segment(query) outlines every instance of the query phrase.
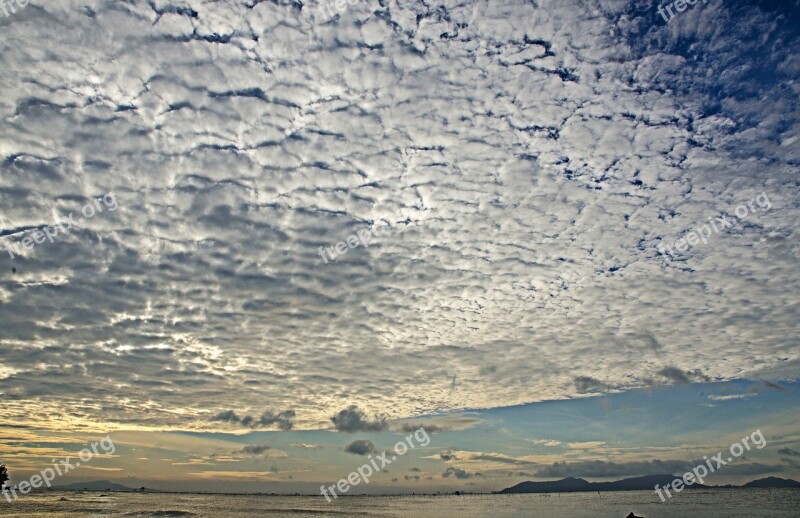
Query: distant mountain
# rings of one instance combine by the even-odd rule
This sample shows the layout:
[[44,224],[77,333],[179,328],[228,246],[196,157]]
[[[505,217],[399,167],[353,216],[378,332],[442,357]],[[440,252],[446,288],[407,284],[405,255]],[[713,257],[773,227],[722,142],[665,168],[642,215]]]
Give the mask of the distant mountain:
[[135,489],[116,483],[108,481],[94,481],[90,482],[83,482],[68,484],[67,485],[53,486],[51,490],[94,490],[101,491],[105,490],[118,491],[136,491]]
[[[552,493],[575,492],[644,490],[654,490],[656,485],[662,487],[671,485],[674,480],[681,478],[674,475],[649,475],[624,479],[617,481],[592,483],[580,478],[569,477],[561,480],[540,482],[527,481],[502,490],[496,493],[503,494],[528,493]],[[771,477],[752,481],[742,486],[729,485],[725,486],[709,486],[698,484],[683,487],[690,489],[756,488],[800,488],[800,483],[794,480]]]
[[[647,475],[643,477],[628,478],[611,482],[589,482],[581,478],[570,477],[560,480],[554,480],[546,482],[524,482],[497,492],[501,494],[518,493],[574,493],[580,491],[621,491],[654,490],[657,485],[661,487],[671,485],[674,480],[681,477],[673,475]],[[702,484],[694,484],[684,487],[688,489],[718,489],[747,487],[752,488],[800,488],[800,482],[795,480],[773,477],[769,477],[751,481],[742,486],[706,486]]]
[[[663,487],[672,483],[677,477],[673,475],[646,475],[648,476],[633,477],[611,482],[604,482],[594,483],[591,490],[602,491],[616,491],[639,490],[647,489],[653,491],[656,485]],[[684,486],[690,489],[705,489],[709,487],[698,483],[688,486]]]
[[[653,490],[656,485],[662,486],[671,484],[676,477],[672,475],[649,475],[610,482],[601,482],[593,483],[580,478],[569,477],[558,481],[536,482],[523,482],[512,487],[504,489],[498,493],[504,494],[513,493],[550,493],[573,492],[609,491],[644,490]],[[689,488],[705,488],[706,486],[695,484]]]
[[584,479],[569,477],[558,481],[536,482],[531,481],[523,482],[512,487],[501,490],[499,493],[543,493],[566,492],[576,492],[591,491],[590,487],[592,484]]
[[740,487],[749,488],[800,488],[800,482],[793,480],[774,477],[766,477],[766,478],[755,480],[747,483]]

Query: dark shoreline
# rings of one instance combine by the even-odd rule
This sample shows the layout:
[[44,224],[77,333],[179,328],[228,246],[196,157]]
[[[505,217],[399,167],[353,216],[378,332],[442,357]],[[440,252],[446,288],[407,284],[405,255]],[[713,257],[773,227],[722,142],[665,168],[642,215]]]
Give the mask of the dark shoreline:
[[[77,489],[61,489],[51,488],[45,490],[33,491],[29,494],[58,493],[106,493],[156,495],[197,495],[220,496],[248,496],[312,498],[316,497],[324,499],[324,496],[318,494],[274,493],[240,493],[218,492],[178,491],[165,491],[157,490],[141,491]],[[562,492],[518,493],[484,492],[454,493],[416,493],[378,494],[374,495],[366,494],[355,495],[351,494],[342,494],[339,498],[382,498],[415,497],[490,496],[505,497],[523,495],[537,495],[556,496],[564,494],[594,494],[598,491],[560,491]],[[800,490],[800,488],[768,488],[746,487],[706,486],[706,487],[694,489],[695,492],[710,491],[740,490],[747,491],[787,491]],[[609,491],[599,491],[602,494],[625,493],[640,491],[653,491],[646,489],[624,489]]]

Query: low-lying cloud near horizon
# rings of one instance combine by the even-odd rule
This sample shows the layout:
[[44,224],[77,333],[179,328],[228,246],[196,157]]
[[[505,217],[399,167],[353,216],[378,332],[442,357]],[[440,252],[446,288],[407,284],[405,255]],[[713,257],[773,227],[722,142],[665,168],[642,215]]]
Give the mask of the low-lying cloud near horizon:
[[[800,63],[788,8],[711,1],[664,25],[650,3],[560,0],[527,3],[362,1],[328,21],[311,2],[123,2],[54,0],[30,5],[0,22],[0,365],[1,421],[58,430],[66,426],[168,430],[334,429],[346,433],[386,430],[391,421],[465,409],[491,408],[662,385],[738,379],[792,380],[798,376],[798,117]],[[112,191],[120,206],[12,259],[5,248]],[[734,224],[683,251],[659,252],[718,217]],[[358,232],[388,226],[327,264],[319,254]],[[470,477],[454,467],[447,477]]]

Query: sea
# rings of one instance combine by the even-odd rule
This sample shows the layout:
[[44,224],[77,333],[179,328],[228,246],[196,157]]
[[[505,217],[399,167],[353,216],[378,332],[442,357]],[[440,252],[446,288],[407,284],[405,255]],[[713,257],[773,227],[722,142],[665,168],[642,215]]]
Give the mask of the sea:
[[625,492],[497,495],[389,496],[348,496],[329,503],[323,497],[297,496],[238,495],[175,493],[61,492],[51,491],[26,495],[11,503],[0,498],[0,517],[212,517],[216,518],[260,516],[277,517],[487,517],[597,517],[624,518],[631,512],[646,518],[675,517],[800,517],[800,489],[731,489],[727,490],[696,490],[679,494],[663,504],[653,491],[629,491]]

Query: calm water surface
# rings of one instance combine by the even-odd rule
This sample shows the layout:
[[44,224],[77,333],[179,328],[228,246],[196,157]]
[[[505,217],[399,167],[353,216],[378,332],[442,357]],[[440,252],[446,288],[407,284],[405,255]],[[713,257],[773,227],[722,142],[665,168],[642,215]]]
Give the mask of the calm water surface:
[[800,490],[777,490],[754,489],[738,490],[695,491],[678,495],[664,505],[652,491],[639,491],[608,493],[582,493],[551,495],[485,495],[417,497],[346,497],[329,504],[323,497],[303,497],[179,494],[147,494],[88,492],[52,492],[28,495],[10,504],[0,498],[0,517],[94,517],[117,516],[140,517],[228,517],[253,516],[316,517],[328,516],[347,517],[449,517],[490,516],[494,518],[524,516],[549,517],[606,517],[623,518],[631,511],[646,518],[699,516],[710,517],[800,517]]

